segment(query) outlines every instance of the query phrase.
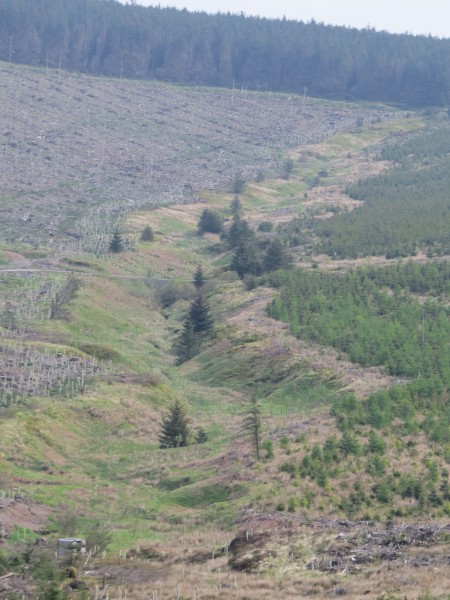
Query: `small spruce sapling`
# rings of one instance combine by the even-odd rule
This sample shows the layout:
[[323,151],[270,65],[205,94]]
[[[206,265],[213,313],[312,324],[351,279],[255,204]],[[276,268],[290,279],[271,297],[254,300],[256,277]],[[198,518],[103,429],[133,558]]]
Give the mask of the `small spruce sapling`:
[[119,253],[123,251],[124,249],[124,243],[121,235],[119,231],[117,230],[116,230],[113,235],[109,244],[109,251],[113,253]]
[[186,407],[178,400],[171,406],[167,415],[162,418],[161,430],[159,438],[160,448],[169,448],[184,447],[188,445],[188,439],[190,434],[189,423],[190,421],[188,416]]
[[262,450],[266,451],[265,452],[265,458],[266,460],[270,460],[274,458],[274,454],[273,443],[271,440],[265,440],[261,445]]
[[141,241],[148,242],[153,241],[155,236],[153,230],[148,224],[143,230],[141,234],[140,239]]
[[208,440],[208,435],[206,431],[205,431],[203,427],[199,427],[195,435],[195,440],[197,444],[203,444],[207,442]]
[[291,174],[294,169],[295,165],[294,159],[290,158],[286,158],[283,164],[283,175],[284,179],[289,180]]

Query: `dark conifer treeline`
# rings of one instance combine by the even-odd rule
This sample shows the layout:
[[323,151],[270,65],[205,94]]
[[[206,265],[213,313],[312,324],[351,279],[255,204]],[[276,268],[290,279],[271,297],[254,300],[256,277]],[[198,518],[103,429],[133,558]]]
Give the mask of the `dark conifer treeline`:
[[295,92],[330,98],[349,98],[384,101],[414,106],[447,105],[450,93],[450,41],[421,36],[399,35],[318,24],[221,14],[191,13],[170,8],[125,6],[113,0],[2,0],[0,7],[0,60],[66,69],[100,75],[155,79],[182,83],[227,86],[245,86],[250,89]]

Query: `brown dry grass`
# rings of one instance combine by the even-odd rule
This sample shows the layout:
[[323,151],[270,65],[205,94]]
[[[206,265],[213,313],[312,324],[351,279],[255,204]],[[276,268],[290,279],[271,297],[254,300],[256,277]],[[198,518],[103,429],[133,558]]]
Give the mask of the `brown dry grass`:
[[52,509],[42,504],[32,501],[28,497],[20,498],[0,507],[0,525],[1,537],[4,538],[12,533],[16,524],[20,524],[21,527],[36,532],[42,529],[48,522],[48,518],[52,513]]
[[5,250],[3,250],[3,254],[9,263],[8,268],[13,268],[17,269],[24,268],[28,268],[32,266],[32,261],[31,261],[22,255],[16,252]]
[[200,202],[195,202],[188,204],[173,205],[166,207],[161,207],[154,211],[142,213],[135,213],[129,216],[126,223],[136,232],[140,232],[148,224],[157,231],[159,227],[159,222],[161,217],[169,217],[191,226],[194,231],[200,216],[206,205]]
[[374,367],[364,368],[346,359],[344,354],[329,348],[305,342],[290,335],[288,325],[270,318],[264,313],[269,302],[275,296],[276,291],[270,288],[259,288],[245,294],[243,306],[229,318],[229,323],[237,326],[241,332],[252,333],[267,339],[266,344],[285,348],[291,355],[305,359],[313,369],[334,371],[342,378],[343,386],[352,391],[360,398],[364,397],[380,389],[388,387],[397,383],[399,379],[387,375],[382,368]]
[[[340,270],[344,269],[368,266],[383,266],[397,263],[399,259],[388,259],[383,256],[371,256],[354,259],[339,259],[335,260],[326,255],[314,255],[314,261],[319,268],[327,270]],[[429,259],[424,252],[419,252],[415,255],[407,258],[408,261],[420,263],[429,262]],[[433,260],[449,260],[449,257],[444,257]]]
[[[374,563],[355,572],[323,573],[309,569],[294,555],[283,555],[282,542],[272,548],[272,568],[252,573],[246,573],[230,570],[228,563],[228,554],[212,559],[214,547],[192,537],[178,540],[177,547],[182,549],[181,553],[175,556],[173,546],[155,548],[162,558],[147,562],[137,559],[121,561],[120,566],[99,565],[95,570],[89,567],[89,574],[98,585],[104,575],[107,587],[98,592],[100,598],[108,596],[109,600],[153,600],[157,598],[167,600],[183,599],[188,600],[224,599],[259,600],[263,598],[278,600],[312,597],[322,600],[329,598],[343,596],[358,600],[376,600],[386,592],[403,599],[414,600],[427,591],[434,596],[447,593],[450,588],[450,573],[446,564],[417,568],[401,562],[389,563]],[[297,540],[308,556],[308,542],[314,546],[325,536],[317,530],[312,539],[302,531]],[[164,559],[164,550],[172,556],[168,562]],[[443,547],[440,551],[444,559],[445,551]],[[216,546],[216,552],[221,550]]]

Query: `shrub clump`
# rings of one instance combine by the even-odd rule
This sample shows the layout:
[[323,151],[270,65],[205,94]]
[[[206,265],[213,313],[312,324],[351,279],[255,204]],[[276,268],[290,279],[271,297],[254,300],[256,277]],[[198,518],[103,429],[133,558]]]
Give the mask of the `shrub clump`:
[[105,345],[99,344],[88,343],[82,345],[78,347],[81,351],[100,360],[107,360],[112,361],[119,360],[121,357],[120,353],[115,349],[111,347]]

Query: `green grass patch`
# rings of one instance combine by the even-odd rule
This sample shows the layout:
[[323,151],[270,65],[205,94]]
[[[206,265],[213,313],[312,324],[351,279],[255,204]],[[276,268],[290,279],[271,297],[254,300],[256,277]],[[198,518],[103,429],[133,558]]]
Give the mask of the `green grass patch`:
[[15,525],[13,532],[8,536],[7,541],[9,544],[24,543],[34,543],[39,536],[33,531],[29,529]]
[[151,309],[146,299],[129,296],[118,281],[95,280],[89,288],[83,288],[72,305],[73,320],[65,326],[73,345],[79,348],[87,347],[94,352],[114,355],[117,360],[123,356],[122,364],[140,372],[148,372],[152,357],[158,357],[162,354],[158,348],[165,343],[161,342],[164,335],[164,319]]
[[191,224],[184,222],[181,217],[182,216],[178,217],[170,215],[160,214],[159,212],[158,217],[157,225],[156,227],[157,231],[164,235],[170,235],[175,233],[180,234],[185,234],[197,228]]
[[166,498],[166,501],[172,504],[180,506],[184,508],[197,508],[221,502],[224,502],[228,500],[230,495],[230,490],[224,486],[219,484],[208,484],[201,486],[191,486],[179,488],[168,494]]
[[104,345],[98,344],[87,343],[79,346],[79,350],[83,352],[88,355],[100,360],[115,361],[119,361],[121,357],[119,352],[113,348]]
[[156,541],[162,538],[161,533],[154,531],[149,524],[148,521],[139,521],[137,527],[135,521],[133,525],[130,523],[128,527],[124,526],[113,530],[111,543],[108,546],[109,552],[115,553],[124,549],[136,547],[143,543]]

